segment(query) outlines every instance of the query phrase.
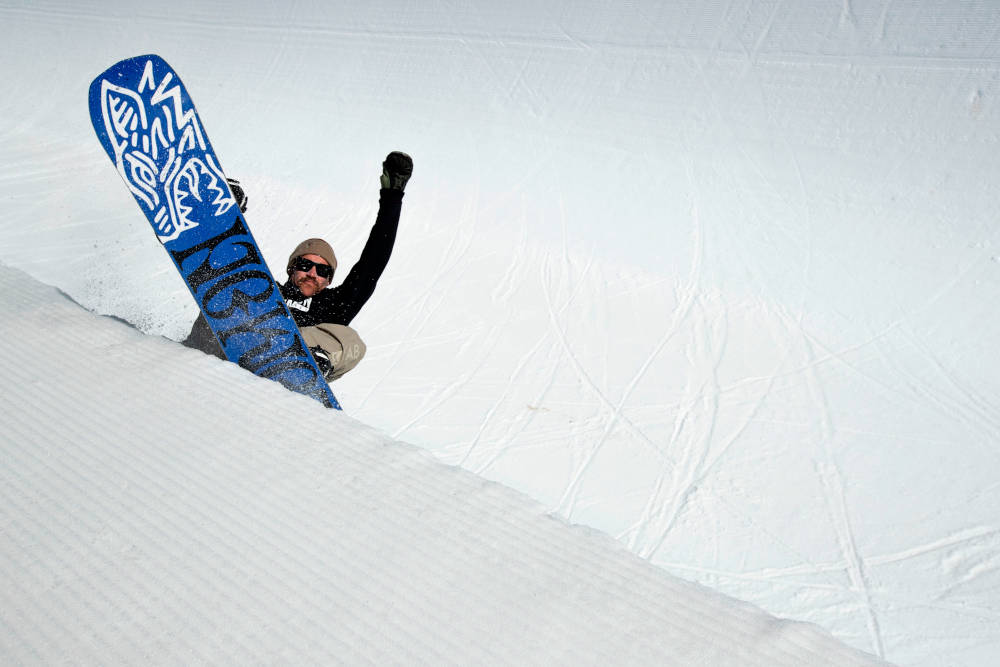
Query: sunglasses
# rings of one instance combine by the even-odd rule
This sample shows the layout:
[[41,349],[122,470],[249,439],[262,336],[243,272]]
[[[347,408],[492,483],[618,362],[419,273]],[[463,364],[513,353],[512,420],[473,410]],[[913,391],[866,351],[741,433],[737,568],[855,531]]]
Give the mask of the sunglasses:
[[294,260],[292,264],[292,269],[306,273],[311,269],[315,267],[316,275],[327,280],[331,279],[334,273],[333,267],[327,264],[322,264],[300,257]]

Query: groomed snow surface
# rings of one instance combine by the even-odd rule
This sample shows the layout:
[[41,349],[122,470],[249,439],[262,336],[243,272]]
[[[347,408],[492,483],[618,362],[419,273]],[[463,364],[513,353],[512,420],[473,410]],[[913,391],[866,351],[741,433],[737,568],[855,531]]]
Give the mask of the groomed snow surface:
[[[813,625],[789,623],[662,572],[597,532],[567,526],[515,491],[435,461],[427,454],[243,371],[83,310],[63,295],[10,268],[0,268],[5,338],[23,341],[1,353],[5,431],[1,493],[3,530],[0,652],[4,663],[173,664],[538,664],[867,665],[877,663]],[[51,355],[70,336],[79,355]],[[40,405],[52,407],[42,423]]]
[[[0,329],[0,663],[345,663],[792,665],[824,664],[991,665],[1000,661],[1000,366],[998,355],[1000,124],[1000,4],[952,2],[523,2],[52,2],[0,2],[0,110]],[[333,388],[347,410],[337,414],[238,368],[180,346],[196,307],[93,135],[85,104],[91,79],[118,59],[158,52],[182,74],[224,167],[250,194],[248,221],[279,278],[289,249],[308,235],[330,239],[345,270],[356,260],[375,213],[380,162],[389,150],[406,150],[416,159],[394,256],[374,298],[354,323],[368,344],[368,358]]]

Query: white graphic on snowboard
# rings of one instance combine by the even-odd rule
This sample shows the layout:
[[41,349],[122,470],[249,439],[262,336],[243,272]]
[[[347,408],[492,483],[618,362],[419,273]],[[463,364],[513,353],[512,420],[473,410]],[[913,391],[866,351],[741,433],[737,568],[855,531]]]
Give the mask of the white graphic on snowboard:
[[101,106],[106,133],[113,150],[116,167],[131,192],[152,212],[157,234],[162,244],[175,239],[184,232],[197,226],[199,221],[225,213],[236,204],[221,170],[207,149],[206,141],[193,107],[185,109],[180,85],[170,86],[174,74],[168,72],[157,84],[152,61],[147,61],[137,91],[103,80],[101,88]]

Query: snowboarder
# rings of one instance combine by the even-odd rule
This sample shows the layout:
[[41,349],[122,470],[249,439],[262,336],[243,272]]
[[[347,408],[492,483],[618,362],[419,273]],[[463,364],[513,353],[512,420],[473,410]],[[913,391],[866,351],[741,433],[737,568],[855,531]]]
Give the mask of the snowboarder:
[[[306,239],[291,252],[286,267],[288,281],[280,287],[281,294],[325,378],[329,381],[337,379],[357,365],[365,354],[366,346],[356,331],[348,326],[371,296],[390,258],[397,230],[405,186],[412,173],[412,159],[405,153],[391,152],[383,163],[379,210],[368,240],[359,259],[340,286],[329,288],[338,263],[331,246],[322,238]],[[221,348],[203,315],[199,314],[183,344],[225,359]],[[230,186],[241,210],[246,211],[247,198],[238,182],[230,180]]]

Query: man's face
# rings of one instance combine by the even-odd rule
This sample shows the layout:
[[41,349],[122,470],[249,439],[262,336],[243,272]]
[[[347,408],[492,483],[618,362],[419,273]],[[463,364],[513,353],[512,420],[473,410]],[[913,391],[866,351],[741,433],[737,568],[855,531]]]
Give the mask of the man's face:
[[[329,278],[318,275],[316,266],[309,266],[308,271],[302,271],[298,262],[292,266],[292,272],[289,277],[291,281],[306,298],[311,297],[318,293],[329,286],[332,275]],[[306,254],[300,258],[322,266],[329,266],[327,261],[318,255],[312,254]]]

